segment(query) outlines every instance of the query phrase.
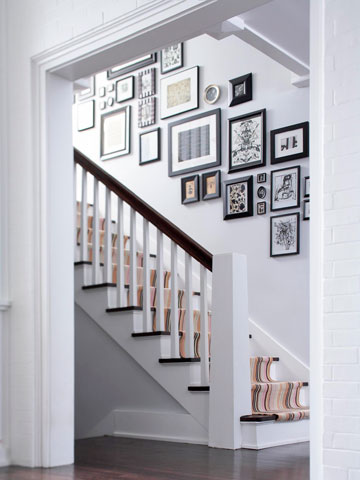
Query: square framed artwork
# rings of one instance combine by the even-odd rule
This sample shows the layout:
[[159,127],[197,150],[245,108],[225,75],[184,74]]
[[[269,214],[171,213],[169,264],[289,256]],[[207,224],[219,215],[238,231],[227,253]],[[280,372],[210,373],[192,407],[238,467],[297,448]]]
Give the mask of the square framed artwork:
[[170,177],[195,171],[219,166],[221,163],[221,137],[220,133],[221,117],[221,109],[213,110],[174,122],[168,125],[168,153],[169,169],[168,173]]
[[123,102],[130,99],[134,98],[134,76],[132,75],[125,78],[116,81],[116,102],[119,103]]
[[101,160],[105,160],[120,156],[125,155],[130,153],[130,132],[131,110],[131,106],[126,106],[120,109],[101,115],[101,145],[100,152]]
[[138,101],[138,127],[143,128],[155,124],[156,108],[156,101],[155,97],[151,97]]
[[260,167],[265,165],[266,161],[266,110],[262,109],[254,112],[229,119],[229,173]]
[[161,158],[160,128],[158,128],[139,134],[139,165],[143,165],[149,163],[160,160]]
[[208,172],[202,174],[201,180],[202,186],[202,200],[208,200],[218,198],[221,196],[221,170],[216,171]]
[[252,73],[248,73],[248,74],[238,77],[229,81],[229,105],[230,107],[252,100]]
[[310,200],[308,199],[303,201],[303,220],[309,220],[310,218]]
[[263,172],[265,173],[261,173],[257,174],[257,183],[265,183],[267,180],[267,173]]
[[107,70],[107,78],[110,79],[118,77],[128,73],[145,67],[152,64],[156,63],[157,59],[157,53],[148,54],[137,58],[128,62],[125,62],[119,65],[113,67]]
[[161,119],[163,119],[198,108],[199,106],[199,66],[194,67],[166,77],[162,78],[160,82],[160,103]]
[[292,214],[282,215],[270,217],[270,256],[273,257],[299,254],[300,248],[300,236],[299,234],[300,224],[299,220],[301,215],[297,212]]
[[93,128],[95,125],[95,100],[79,103],[77,106],[77,130],[82,131]]
[[266,214],[266,202],[258,202],[257,205],[257,215],[262,215]]
[[141,99],[151,96],[155,94],[155,68],[149,68],[138,73],[138,97]]
[[178,44],[171,45],[161,50],[161,74],[165,74],[169,72],[183,67],[183,43],[176,43]]
[[270,136],[271,164],[275,164],[297,159],[304,158],[309,156],[309,122],[305,122],[293,125],[270,131]]
[[181,188],[182,204],[187,204],[191,203],[198,202],[200,198],[199,193],[199,175],[191,175],[193,176],[186,177],[181,179]]
[[292,208],[296,208],[300,206],[300,166],[271,171],[271,211],[283,210]]
[[253,176],[248,176],[242,178],[234,179],[224,182],[224,195],[223,199],[224,213],[224,220],[253,216]]
[[310,196],[310,178],[311,177],[307,176],[305,177],[304,178],[304,198],[309,198]]

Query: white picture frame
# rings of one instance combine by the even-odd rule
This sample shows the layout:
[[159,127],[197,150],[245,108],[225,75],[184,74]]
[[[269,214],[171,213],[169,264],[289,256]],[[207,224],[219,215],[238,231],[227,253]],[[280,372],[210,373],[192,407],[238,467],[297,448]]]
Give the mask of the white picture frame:
[[135,76],[131,75],[129,76],[121,79],[117,81],[116,82],[115,96],[116,100],[117,103],[121,103],[127,100],[133,99],[134,97],[134,77]]
[[165,119],[169,117],[193,110],[199,108],[199,67],[197,66],[160,79],[160,111],[161,119]]
[[101,160],[107,160],[116,157],[125,155],[130,153],[130,132],[131,110],[131,106],[125,106],[121,108],[101,115],[101,131],[100,154]]
[[95,126],[95,100],[83,102],[77,104],[77,130],[82,131],[90,129]]
[[160,129],[159,127],[152,130],[144,132],[139,135],[139,165],[143,165],[157,161],[161,159]]

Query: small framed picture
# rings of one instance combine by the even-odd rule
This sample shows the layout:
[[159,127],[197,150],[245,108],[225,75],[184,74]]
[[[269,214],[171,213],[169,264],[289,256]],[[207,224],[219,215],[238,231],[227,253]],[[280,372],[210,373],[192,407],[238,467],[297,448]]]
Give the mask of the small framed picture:
[[204,92],[204,96],[203,97],[205,102],[209,104],[213,104],[217,102],[220,96],[220,87],[217,85],[213,84],[206,87]]
[[202,200],[208,200],[221,197],[221,170],[216,171],[208,172],[202,174]]
[[257,215],[262,215],[266,214],[266,202],[258,202],[257,205]]
[[230,107],[252,100],[252,73],[250,73],[245,75],[238,77],[229,81],[229,97],[230,101],[229,105]]
[[160,130],[160,128],[156,128],[156,129],[143,133],[139,135],[139,165],[143,165],[149,163],[160,160],[161,158]]
[[181,186],[182,204],[187,204],[191,203],[198,202],[200,198],[199,195],[199,175],[191,175],[193,176],[186,177],[181,179]]
[[293,213],[293,214],[274,216],[270,218],[270,256],[272,257],[290,255],[299,254],[299,223],[300,213]]
[[156,105],[156,101],[155,97],[151,97],[138,101],[138,127],[143,128],[155,124]]
[[148,54],[125,63],[118,65],[107,70],[107,78],[110,79],[118,77],[128,73],[145,67],[152,64],[156,63],[157,59],[157,53],[151,53],[153,54]]
[[119,103],[123,102],[130,99],[134,98],[134,76],[132,75],[125,78],[121,79],[116,82],[116,102]]
[[299,166],[277,170],[271,172],[271,211],[283,210],[292,208],[296,208],[300,206],[300,166]]
[[309,198],[310,196],[310,178],[311,177],[307,176],[305,177],[304,178],[304,198]]
[[161,50],[161,74],[165,74],[171,71],[181,68],[183,65],[183,43],[178,43],[167,47]]
[[194,67],[163,78],[161,79],[160,84],[161,119],[163,119],[198,108],[199,106],[199,66]]
[[271,164],[275,164],[297,159],[304,158],[309,156],[309,121],[270,131],[270,137],[271,143],[270,147],[271,153]]
[[138,73],[138,95],[140,99],[145,98],[151,96],[155,94],[155,68],[149,68]]
[[261,110],[229,119],[229,173],[260,167],[265,165],[266,161],[266,109]]
[[95,100],[79,103],[77,106],[77,127],[78,131],[82,131],[93,128],[95,125]]
[[265,173],[259,173],[261,174],[257,174],[257,183],[265,183],[267,180],[267,174]]
[[75,100],[77,101],[81,101],[90,98],[94,96],[96,91],[95,82],[95,76],[91,76],[89,79],[89,86],[85,88],[78,92],[75,96]]
[[114,85],[114,83],[111,83],[107,85],[107,91],[109,92],[113,92],[115,88]]
[[107,104],[109,106],[113,106],[114,104],[114,97],[108,97]]
[[101,116],[101,148],[100,155],[102,160],[105,160],[120,156],[125,155],[130,153],[130,125],[131,107],[127,106],[117,110],[106,113]]
[[259,199],[264,199],[266,196],[266,188],[262,186],[260,186],[257,191],[257,195]]
[[241,178],[229,180],[224,183],[225,192],[224,193],[224,220],[253,216],[253,176],[250,176]]
[[103,85],[103,87],[100,87],[99,90],[99,97],[104,97],[106,94],[106,89]]
[[100,103],[99,101],[99,106],[100,110],[102,110],[106,109],[106,105],[107,105],[105,101],[101,101]]
[[309,220],[310,218],[310,200],[308,199],[303,201],[303,220]]

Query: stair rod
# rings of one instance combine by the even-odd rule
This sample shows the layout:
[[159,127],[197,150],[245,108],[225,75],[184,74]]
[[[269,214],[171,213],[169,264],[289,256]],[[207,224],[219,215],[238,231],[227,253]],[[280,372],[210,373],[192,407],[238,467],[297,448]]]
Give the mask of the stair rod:
[[112,283],[112,236],[111,205],[111,192],[107,187],[105,190],[105,241],[104,239],[105,244],[104,255],[105,253],[104,262],[104,283]]
[[149,262],[150,262],[149,239],[149,222],[143,217],[143,332],[152,332],[151,312],[150,291],[150,267]]
[[194,334],[193,295],[192,278],[193,274],[192,269],[192,258],[189,254],[185,252],[185,296],[186,302],[185,325],[185,353],[186,357],[193,358],[194,356]]
[[173,241],[171,241],[171,293],[172,291],[171,300],[171,358],[179,358],[179,326],[178,303],[178,279],[177,277],[178,265],[177,244]]
[[130,267],[130,275],[129,298],[129,306],[137,306],[137,258],[136,231],[136,211],[130,207]]
[[124,254],[125,256],[124,247],[124,215],[123,200],[118,196],[117,217],[117,257],[116,261],[117,265],[117,307],[125,307],[126,305],[125,283],[124,278]]
[[82,200],[81,205],[81,224],[80,245],[80,261],[88,261],[88,212],[87,189],[87,172],[83,167],[82,172],[82,191],[81,196]]
[[207,285],[207,269],[202,265],[200,265],[200,346],[201,368],[201,385],[205,386],[209,385],[209,354],[208,317]]
[[98,180],[94,176],[93,191],[93,213],[92,236],[92,283],[95,284],[100,283],[100,251],[99,228],[99,184]]
[[157,247],[156,270],[157,274],[156,287],[156,330],[161,331],[165,330],[164,315],[164,274],[163,251],[163,233],[157,228]]

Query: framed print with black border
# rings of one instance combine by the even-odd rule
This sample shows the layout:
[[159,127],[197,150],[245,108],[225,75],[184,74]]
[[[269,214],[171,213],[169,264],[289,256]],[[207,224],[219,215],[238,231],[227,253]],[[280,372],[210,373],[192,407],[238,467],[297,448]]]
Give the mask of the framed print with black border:
[[262,215],[266,214],[266,202],[264,201],[262,202],[258,202],[257,205],[257,215]]
[[221,196],[221,170],[216,171],[208,172],[202,174],[201,178],[202,188],[202,200],[208,200],[218,198]]
[[178,44],[171,45],[161,50],[161,74],[165,74],[175,70],[183,67],[183,43],[176,43]]
[[130,130],[131,110],[131,106],[124,106],[123,108],[101,115],[101,148],[100,152],[101,160],[105,160],[120,156],[125,155],[130,153]]
[[304,178],[304,198],[309,198],[310,196],[310,178],[311,177],[307,176],[305,177]]
[[199,175],[191,175],[193,176],[186,177],[181,179],[182,204],[187,204],[191,203],[198,202],[200,198],[199,191]]
[[249,176],[230,180],[224,182],[223,206],[224,210],[224,220],[253,216],[253,176]]
[[139,137],[139,165],[142,165],[160,160],[161,158],[160,127],[154,129],[140,134]]
[[235,78],[229,81],[229,105],[230,107],[252,100],[252,73],[248,73],[248,74]]
[[137,58],[128,62],[125,62],[119,65],[112,67],[107,70],[107,78],[110,79],[118,77],[128,73],[139,69],[157,62],[157,57],[156,53],[151,54],[148,54]]
[[262,173],[257,174],[257,183],[265,183],[267,180],[267,173],[264,172]]
[[276,164],[302,158],[305,158],[309,156],[309,122],[300,123],[270,131],[271,164]]
[[300,248],[300,237],[299,233],[300,225],[299,219],[301,218],[299,212],[295,213],[270,217],[270,256],[273,257],[299,254]]
[[121,103],[127,100],[133,99],[134,97],[134,76],[132,75],[127,77],[126,77],[116,81],[116,101],[117,103]]
[[161,78],[160,83],[160,105],[161,119],[163,119],[199,108],[199,67],[197,66],[181,71],[172,75]]
[[300,207],[300,166],[296,166],[277,170],[271,171],[271,211],[283,210]]

